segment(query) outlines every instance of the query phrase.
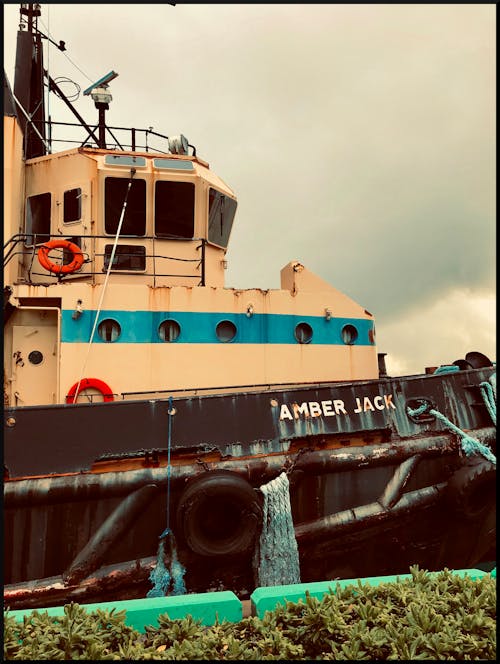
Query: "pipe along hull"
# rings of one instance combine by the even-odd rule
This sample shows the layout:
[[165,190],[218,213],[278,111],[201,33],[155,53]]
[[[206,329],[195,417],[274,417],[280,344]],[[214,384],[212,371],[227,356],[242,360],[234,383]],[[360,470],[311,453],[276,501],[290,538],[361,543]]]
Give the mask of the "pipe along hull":
[[381,379],[287,390],[182,398],[159,400],[5,409],[4,553],[4,604],[12,609],[57,605],[71,600],[92,602],[145,596],[151,585],[149,575],[155,565],[159,537],[167,526],[173,531],[188,593],[230,588],[244,599],[255,587],[256,574],[254,552],[262,525],[262,493],[258,488],[286,471],[290,482],[290,497],[302,582],[403,573],[414,563],[431,570],[470,567],[496,557],[496,467],[480,455],[464,456],[459,436],[430,415],[409,417],[407,410],[426,400],[459,428],[495,450],[495,431],[478,387],[495,371],[491,367],[448,374]]

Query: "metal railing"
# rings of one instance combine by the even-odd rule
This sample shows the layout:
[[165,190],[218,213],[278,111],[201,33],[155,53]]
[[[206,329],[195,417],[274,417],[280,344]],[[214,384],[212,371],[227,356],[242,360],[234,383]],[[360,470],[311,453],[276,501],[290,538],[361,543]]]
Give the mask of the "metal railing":
[[[183,258],[156,252],[156,247],[162,247],[166,238],[159,238],[151,236],[137,236],[121,235],[117,247],[123,247],[126,240],[143,241],[144,245],[135,244],[130,246],[134,247],[139,246],[146,248],[146,243],[150,242],[155,248],[155,253],[145,253],[139,257],[144,259],[145,269],[129,268],[125,267],[111,270],[111,274],[136,274],[142,276],[150,276],[154,279],[162,277],[169,277],[181,279],[198,279],[198,286],[205,286],[206,240],[202,238],[185,239],[172,237],[167,239],[168,242],[199,243],[194,250],[200,254],[195,258]],[[82,240],[91,241],[102,239],[112,242],[114,236],[102,235],[58,235],[29,233],[13,235],[4,245],[4,268],[16,257],[21,257],[26,273],[27,283],[33,283],[33,276],[49,276],[47,271],[38,272],[39,266],[37,255],[40,248],[43,244],[53,240],[68,240],[81,248]],[[49,274],[61,281],[68,277],[80,276],[89,277],[96,275],[103,275],[107,270],[106,258],[110,259],[107,252],[92,252],[92,257],[83,250],[85,271],[66,274]],[[163,271],[165,265],[184,264],[194,265],[194,272],[182,273],[169,271]],[[60,260],[62,264],[70,263],[72,259],[64,248],[51,250],[51,254],[55,257],[53,262]],[[122,252],[119,256],[115,255],[114,263],[118,264],[118,258],[123,257],[137,258],[139,254],[132,252],[128,254]],[[99,270],[87,268],[95,266],[96,258],[101,258],[103,267]],[[148,261],[151,267],[147,269]]]
[[[106,133],[111,137],[112,142],[106,144],[106,149],[113,150],[148,152],[153,152],[163,154],[170,154],[168,142],[169,137],[153,130],[153,128],[137,128],[109,126],[104,127]],[[44,123],[47,129],[48,142],[51,147],[53,143],[61,143],[77,145],[83,147],[99,148],[99,141],[95,139],[100,125],[88,125],[90,132],[86,131],[85,127],[78,123],[56,122],[50,120]],[[80,135],[84,134],[83,140],[74,138],[53,138],[53,127],[78,127]],[[196,150],[195,146],[188,144],[192,151],[192,156],[196,156]],[[119,132],[119,139],[115,134]]]

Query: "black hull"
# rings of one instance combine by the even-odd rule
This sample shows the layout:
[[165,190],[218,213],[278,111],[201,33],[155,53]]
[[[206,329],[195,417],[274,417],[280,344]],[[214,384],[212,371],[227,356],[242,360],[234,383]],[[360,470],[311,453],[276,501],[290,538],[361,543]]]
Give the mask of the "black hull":
[[[11,609],[62,604],[69,600],[93,602],[144,596],[151,586],[148,576],[155,563],[159,537],[166,525],[167,487],[169,523],[176,538],[179,558],[186,569],[187,592],[230,589],[245,598],[256,585],[252,546],[205,555],[193,549],[181,507],[193,479],[221,473],[256,488],[286,471],[290,480],[290,496],[303,582],[404,573],[413,563],[430,570],[470,567],[496,557],[495,466],[480,455],[464,456],[459,436],[431,416],[408,417],[407,406],[414,408],[425,399],[459,428],[495,449],[495,431],[478,387],[495,371],[492,367],[443,375],[380,380],[285,390],[173,399],[170,415],[168,400],[6,409],[4,462],[8,476],[4,490],[4,601]],[[241,513],[258,540],[259,491],[255,491],[255,514]],[[227,492],[210,505],[219,520],[229,519],[220,499],[231,500]],[[314,404],[335,403],[339,411],[334,415],[330,404],[317,416]],[[310,404],[296,413],[292,404]]]

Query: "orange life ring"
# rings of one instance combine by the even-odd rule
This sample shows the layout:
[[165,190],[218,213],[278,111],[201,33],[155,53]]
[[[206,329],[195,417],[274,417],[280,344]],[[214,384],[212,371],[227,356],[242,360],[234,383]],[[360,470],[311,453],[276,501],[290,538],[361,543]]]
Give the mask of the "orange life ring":
[[105,402],[114,401],[114,396],[110,387],[102,380],[94,378],[83,378],[80,382],[77,395],[76,391],[78,386],[78,382],[71,387],[66,397],[66,403],[70,404],[74,403],[77,396],[84,389],[89,388],[93,388],[99,391],[103,396]]
[[[50,272],[57,274],[67,274],[79,270],[82,266],[84,262],[84,256],[80,248],[74,243],[68,240],[60,239],[56,239],[43,244],[38,251],[38,260],[43,267]],[[58,248],[63,248],[73,253],[73,259],[69,264],[63,265],[58,265],[49,260],[49,251]]]

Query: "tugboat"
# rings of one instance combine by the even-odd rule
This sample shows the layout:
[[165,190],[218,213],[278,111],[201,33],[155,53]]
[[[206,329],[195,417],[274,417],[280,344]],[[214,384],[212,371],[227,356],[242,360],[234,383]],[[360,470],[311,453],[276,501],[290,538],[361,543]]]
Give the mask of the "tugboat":
[[[114,70],[85,90],[99,112],[97,126],[86,122],[44,67],[39,4],[21,4],[14,87],[4,81],[4,604],[13,609],[146,596],[156,567],[177,560],[183,569],[186,593],[228,588],[244,599],[258,585],[268,584],[259,555],[275,527],[267,500],[278,477],[284,480],[282,515],[290,520],[301,582],[403,573],[414,563],[431,570],[470,567],[496,557],[495,363],[477,351],[417,375],[390,377],[376,345],[373,315],[294,259],[282,268],[280,290],[225,288],[225,258],[237,206],[236,195],[182,135],[168,137],[148,129],[110,127],[105,122]],[[69,125],[45,121],[44,88],[58,95],[74,113],[81,135],[75,147],[53,152],[54,132]],[[157,543],[171,539],[160,559]]]

